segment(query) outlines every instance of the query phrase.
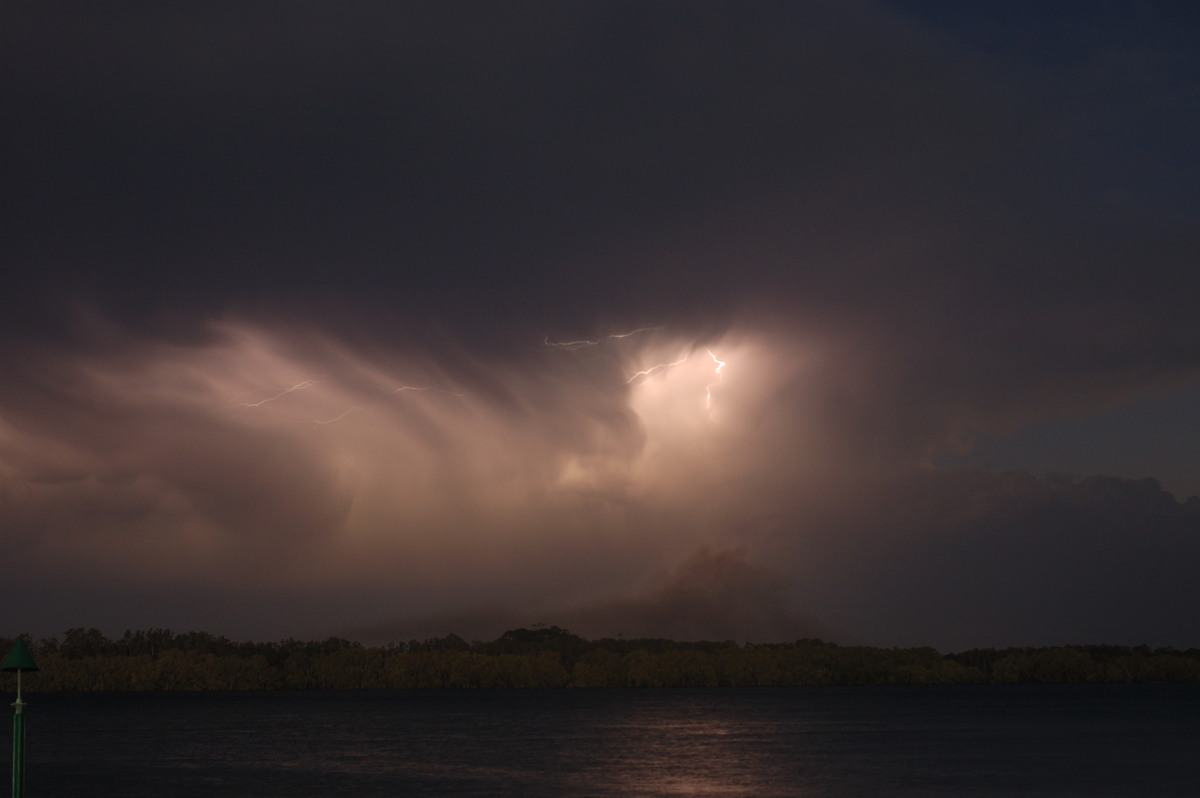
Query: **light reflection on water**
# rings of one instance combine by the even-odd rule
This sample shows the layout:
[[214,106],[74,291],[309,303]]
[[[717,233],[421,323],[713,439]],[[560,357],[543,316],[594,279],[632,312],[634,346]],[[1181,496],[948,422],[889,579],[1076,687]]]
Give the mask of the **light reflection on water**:
[[773,713],[752,714],[742,711],[715,713],[705,706],[703,694],[681,702],[672,713],[664,715],[659,705],[647,702],[610,726],[597,747],[603,754],[590,760],[584,770],[599,784],[606,784],[618,795],[687,795],[756,796],[813,794],[787,773],[787,762],[780,760],[778,746],[805,727],[803,719],[794,717],[786,725]]
[[1200,776],[1193,754],[1200,742],[1200,689],[1194,686],[1094,686],[1090,687],[858,688],[775,690],[579,690],[110,695],[30,695],[28,711],[27,794],[31,797],[61,795],[181,796],[435,795],[606,796],[929,796],[1190,795]]

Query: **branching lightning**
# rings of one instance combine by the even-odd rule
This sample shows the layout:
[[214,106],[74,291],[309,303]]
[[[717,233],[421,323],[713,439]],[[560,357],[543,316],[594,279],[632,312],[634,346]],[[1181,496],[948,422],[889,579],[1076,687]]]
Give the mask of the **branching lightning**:
[[646,332],[656,331],[663,328],[660,326],[640,328],[623,333],[606,335],[596,340],[585,339],[573,341],[564,341],[560,342],[550,341],[548,335],[544,340],[544,347],[551,349],[557,349],[567,351],[573,351],[587,347],[597,346],[606,341],[616,339],[623,339]]
[[686,354],[676,360],[671,362],[657,364],[647,369],[639,371],[635,373],[626,379],[626,384],[632,384],[640,378],[647,378],[655,374],[660,372],[682,364],[686,361],[688,356]]
[[[467,396],[465,393],[447,390],[430,386],[423,386],[403,385],[392,390],[391,393],[421,392],[434,392],[447,394],[459,397]],[[339,414],[331,418],[322,420],[316,419],[311,421],[313,429],[338,422],[354,411],[359,408],[356,406],[352,406]]]
[[336,423],[358,408],[354,406],[352,406],[333,418],[322,420],[313,419],[312,421],[313,429],[326,425]]
[[712,405],[712,389],[723,382],[724,377],[722,372],[726,364],[726,362],[719,359],[710,349],[706,349],[707,353],[716,365],[714,373],[717,377],[715,381],[706,385],[706,408],[711,411]]
[[[705,398],[704,405],[710,419],[713,419],[713,390],[724,382],[724,370],[727,365],[726,361],[722,360],[710,349],[704,349],[714,365],[713,374],[714,378],[705,385]],[[625,381],[627,385],[640,385],[648,380],[688,361],[689,354],[686,353],[677,359],[669,362],[658,363],[645,369],[636,372],[629,376]]]
[[600,341],[586,340],[555,342],[550,341],[547,336],[544,340],[544,347],[552,349],[558,349],[566,351],[574,351],[586,347],[599,345]]
[[272,396],[253,403],[243,402],[236,403],[235,407],[255,408],[277,400],[288,394],[298,391],[305,390],[320,383],[320,380],[304,380]]
[[[289,394],[307,390],[317,385],[325,382],[325,380],[309,379],[297,383],[275,394],[254,402],[238,402],[235,407],[241,409],[258,408],[281,399]],[[458,397],[465,397],[465,393],[430,386],[412,385],[402,385],[389,392],[393,394],[411,392],[433,392],[447,394]],[[307,422],[314,429],[339,422],[353,412],[359,409],[357,405],[349,407],[333,417],[327,418],[309,418]]]

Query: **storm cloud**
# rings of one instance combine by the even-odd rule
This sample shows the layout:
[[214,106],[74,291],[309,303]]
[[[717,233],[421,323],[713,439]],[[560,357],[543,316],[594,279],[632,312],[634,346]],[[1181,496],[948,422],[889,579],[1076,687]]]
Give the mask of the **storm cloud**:
[[[1196,183],[1199,80],[1191,14],[1150,3],[1092,12],[1052,4],[1015,21],[989,4],[955,19],[908,3],[520,3],[203,4],[9,9],[0,44],[0,89],[9,116],[0,395],[0,536],[21,571],[3,585],[12,625],[44,634],[74,626],[203,628],[234,635],[502,633],[510,624],[557,623],[583,633],[748,639],[820,636],[870,643],[951,646],[1083,642],[1193,644],[1196,605],[1184,588],[1200,531],[1191,443],[1200,352]],[[1074,474],[1048,474],[1056,460],[1027,442],[1085,418],[1095,447],[1120,439],[1123,453]],[[1131,414],[1141,413],[1155,435],[1129,433]],[[1149,441],[1177,440],[1174,456]]]

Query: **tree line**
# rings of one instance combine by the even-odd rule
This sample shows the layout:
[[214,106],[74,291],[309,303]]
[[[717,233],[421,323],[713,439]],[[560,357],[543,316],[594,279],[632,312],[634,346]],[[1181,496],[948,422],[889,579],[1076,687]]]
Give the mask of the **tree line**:
[[[163,628],[128,632],[112,640],[93,628],[71,628],[61,637],[34,639],[22,634],[40,669],[24,678],[27,689],[38,691],[271,690],[604,687],[730,687],[836,685],[927,685],[931,684],[1200,682],[1200,650],[1117,646],[1070,646],[1031,648],[979,649],[944,655],[932,648],[885,648],[840,645],[810,638],[789,643],[682,642],[662,639],[585,639],[556,626],[514,629],[491,642],[469,642],[456,635],[371,647],[335,636],[321,641],[238,642],[204,632],[173,633]],[[7,653],[17,638],[0,638],[0,649]]]

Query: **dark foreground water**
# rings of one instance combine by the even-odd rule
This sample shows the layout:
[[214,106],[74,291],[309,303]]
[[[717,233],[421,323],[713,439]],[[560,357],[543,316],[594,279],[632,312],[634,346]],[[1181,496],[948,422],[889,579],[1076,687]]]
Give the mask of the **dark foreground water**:
[[1058,687],[810,688],[785,689],[322,692],[113,694],[27,694],[27,762],[26,797],[57,796],[355,796],[968,796],[1200,796],[1200,686],[1103,686]]

